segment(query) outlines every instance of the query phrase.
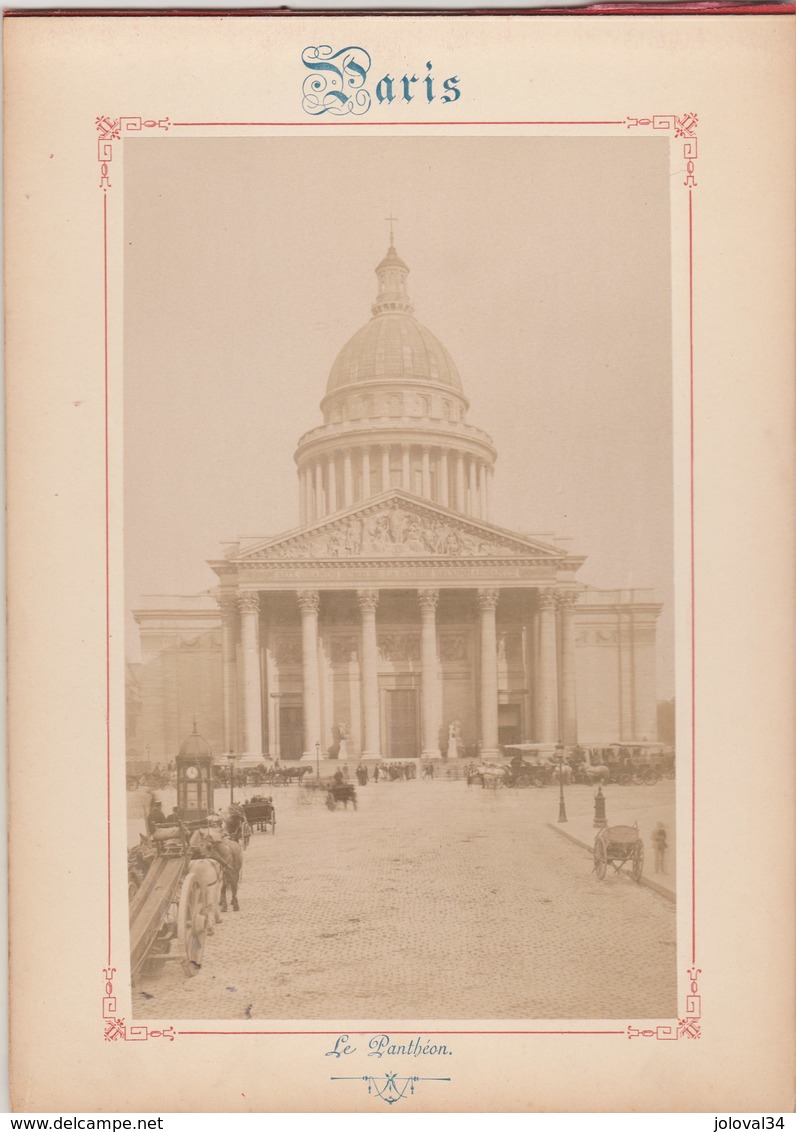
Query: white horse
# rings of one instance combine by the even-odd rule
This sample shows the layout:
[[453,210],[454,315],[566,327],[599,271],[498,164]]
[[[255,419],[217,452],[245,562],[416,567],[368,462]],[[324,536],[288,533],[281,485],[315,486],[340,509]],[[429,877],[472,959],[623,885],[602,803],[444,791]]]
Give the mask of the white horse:
[[197,877],[203,890],[208,934],[212,935],[214,931],[214,924],[221,922],[220,903],[223,884],[223,868],[219,861],[208,858],[196,858],[190,862],[188,872]]
[[594,783],[596,781],[600,783],[607,783],[610,777],[610,771],[608,767],[603,765],[595,765],[583,764],[581,770],[590,783]]

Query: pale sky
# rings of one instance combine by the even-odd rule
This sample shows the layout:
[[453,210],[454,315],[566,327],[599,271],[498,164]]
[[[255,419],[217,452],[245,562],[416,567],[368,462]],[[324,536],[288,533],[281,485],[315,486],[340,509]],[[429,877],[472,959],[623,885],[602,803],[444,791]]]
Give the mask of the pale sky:
[[[149,594],[198,593],[217,580],[206,564],[224,540],[272,534],[298,525],[298,491],[293,453],[300,434],[321,423],[319,405],[335,355],[368,318],[377,287],[374,269],[388,246],[387,215],[396,215],[395,245],[410,269],[408,286],[417,318],[444,343],[457,365],[471,406],[467,420],[490,433],[498,451],[491,521],[515,530],[571,537],[571,552],[588,556],[578,579],[599,587],[653,587],[665,607],[659,623],[658,698],[673,695],[671,328],[668,143],[657,138],[346,137],[331,137],[125,140],[125,253],[125,598],[128,611]],[[127,654],[137,658],[137,640],[130,639]]]

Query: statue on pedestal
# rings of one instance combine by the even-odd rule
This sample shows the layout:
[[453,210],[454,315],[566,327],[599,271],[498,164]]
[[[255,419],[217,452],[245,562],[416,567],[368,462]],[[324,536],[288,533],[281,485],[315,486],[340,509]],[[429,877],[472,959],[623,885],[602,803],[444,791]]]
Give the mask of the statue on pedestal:
[[448,742],[446,756],[448,758],[457,758],[459,750],[461,738],[461,725],[459,720],[450,722],[448,730]]
[[339,723],[338,726],[339,738],[338,759],[347,759],[347,740],[349,736],[349,729],[347,723]]

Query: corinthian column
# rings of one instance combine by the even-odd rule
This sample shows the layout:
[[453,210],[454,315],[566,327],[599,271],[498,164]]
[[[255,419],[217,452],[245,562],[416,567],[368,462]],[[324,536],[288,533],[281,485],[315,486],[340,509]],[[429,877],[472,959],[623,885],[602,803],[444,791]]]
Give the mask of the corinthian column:
[[370,450],[366,448],[362,450],[361,463],[361,477],[362,481],[361,498],[366,499],[370,497],[371,493],[371,477]]
[[487,467],[486,463],[478,463],[478,514],[481,519],[488,519],[486,500],[486,489]]
[[559,740],[558,725],[557,696],[556,629],[556,596],[553,591],[545,590],[538,593],[539,629],[538,699],[539,707],[539,741],[547,743],[555,743]]
[[423,747],[422,754],[424,758],[441,758],[438,737],[438,730],[440,723],[440,695],[436,635],[436,618],[435,613],[440,591],[436,589],[418,590],[418,599],[421,611],[421,680],[423,735]]
[[353,502],[353,486],[352,459],[350,450],[346,450],[344,454],[343,467],[343,493],[342,508],[348,508]]
[[476,476],[476,463],[474,458],[470,457],[469,462],[469,501],[468,514],[474,517],[478,517],[477,483]]
[[382,462],[381,485],[381,491],[387,491],[390,487],[390,445],[385,445],[382,449]]
[[443,507],[449,507],[448,455],[447,457],[447,451],[443,449],[439,457],[438,464],[437,486],[438,501]]
[[323,476],[323,467],[319,458],[315,464],[315,493],[316,503],[315,518],[319,519],[323,517],[325,513],[324,504]]
[[423,446],[421,456],[421,493],[424,498],[430,499],[431,495],[430,456],[430,449]]
[[480,614],[480,695],[482,756],[495,756],[499,753],[498,744],[498,704],[496,617],[496,608],[499,598],[499,589],[479,589],[477,595]]
[[380,757],[380,738],[378,680],[378,662],[376,624],[376,612],[379,596],[378,591],[370,590],[359,590],[357,595],[361,616],[361,648],[360,653],[361,689],[364,729],[362,748],[363,757],[374,758]]
[[305,525],[307,521],[307,499],[306,478],[303,469],[299,469],[298,473],[299,489],[299,512],[301,525]]
[[411,492],[412,488],[411,481],[411,472],[410,449],[409,445],[403,445],[401,449],[401,456],[402,460],[401,471],[401,483],[402,489],[406,492]]
[[464,465],[464,457],[463,453],[459,452],[456,457],[456,510],[463,514],[466,514],[466,487]]
[[319,597],[318,591],[311,590],[297,592],[297,599],[301,613],[302,633],[302,675],[303,695],[304,753],[315,753],[315,743],[321,741],[320,726],[320,688],[318,658],[318,619]]
[[337,509],[337,493],[336,470],[336,464],[334,454],[328,457],[327,470],[328,498],[328,513],[334,513]]
[[560,678],[561,683],[560,696],[561,741],[566,745],[575,745],[577,740],[576,682],[575,659],[574,611],[577,600],[577,594],[573,592],[558,595],[558,603],[561,633]]
[[237,747],[236,669],[236,624],[237,602],[234,594],[221,594],[217,599],[221,612],[222,634],[222,684],[224,752],[230,753],[235,751]]
[[237,602],[240,612],[243,706],[243,733],[241,745],[244,753],[257,756],[262,755],[262,692],[259,647],[259,594],[255,592],[245,592],[238,595]]

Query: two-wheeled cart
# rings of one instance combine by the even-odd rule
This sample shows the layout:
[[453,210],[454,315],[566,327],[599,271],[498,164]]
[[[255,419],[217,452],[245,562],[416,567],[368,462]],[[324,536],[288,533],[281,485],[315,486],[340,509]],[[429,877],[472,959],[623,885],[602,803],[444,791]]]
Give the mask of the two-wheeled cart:
[[195,976],[201,965],[209,919],[205,892],[197,876],[190,871],[191,859],[188,847],[188,830],[183,825],[155,830],[153,837],[156,855],[130,902],[131,973],[135,980],[143,972],[157,973],[167,961],[179,961],[186,976]]
[[609,863],[618,874],[627,866],[634,881],[639,882],[643,873],[644,851],[643,841],[639,835],[638,824],[631,825],[607,826],[599,830],[595,839],[593,852],[594,870],[599,880],[604,879]]

